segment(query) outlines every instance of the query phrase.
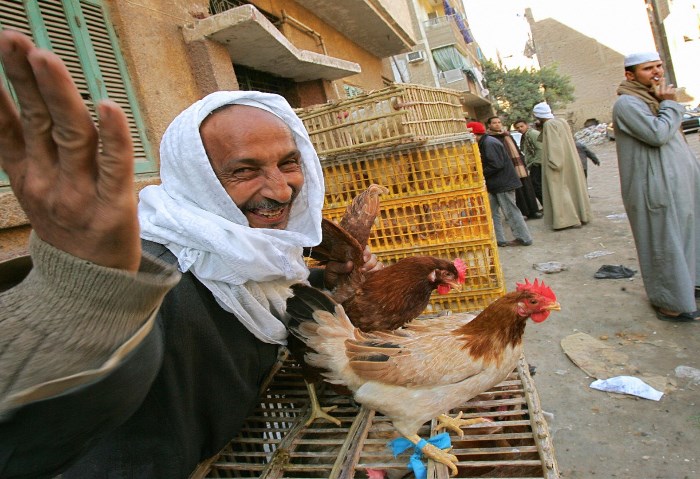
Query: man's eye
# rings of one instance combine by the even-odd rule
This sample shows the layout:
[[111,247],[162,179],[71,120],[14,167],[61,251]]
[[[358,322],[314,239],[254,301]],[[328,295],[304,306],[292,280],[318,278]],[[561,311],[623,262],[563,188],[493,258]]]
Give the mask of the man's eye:
[[283,171],[294,171],[298,169],[300,167],[301,163],[301,159],[295,158],[296,159],[291,159],[286,161],[280,165],[280,169]]
[[230,175],[232,178],[243,179],[249,178],[255,175],[256,174],[256,170],[252,168],[238,168],[234,170],[233,170]]

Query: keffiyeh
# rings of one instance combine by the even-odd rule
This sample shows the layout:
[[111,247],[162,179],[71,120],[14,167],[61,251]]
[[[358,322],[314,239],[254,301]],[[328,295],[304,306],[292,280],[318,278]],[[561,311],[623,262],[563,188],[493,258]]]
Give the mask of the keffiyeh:
[[[180,272],[191,271],[213,294],[219,304],[234,315],[260,340],[268,343],[285,344],[287,330],[282,321],[290,284],[306,280],[309,272],[302,258],[302,247],[316,246],[321,240],[321,213],[324,191],[322,171],[319,160],[301,120],[281,96],[253,91],[226,91],[213,93],[198,101],[177,116],[167,129],[161,143],[161,185],[145,187],[140,193],[139,216],[142,238],[165,245],[177,258]],[[201,139],[199,128],[204,119],[213,111],[228,104],[248,105],[269,111],[284,121],[292,131],[297,147],[301,153],[304,184],[293,204],[287,230],[251,228],[245,216],[226,192],[212,169]]]

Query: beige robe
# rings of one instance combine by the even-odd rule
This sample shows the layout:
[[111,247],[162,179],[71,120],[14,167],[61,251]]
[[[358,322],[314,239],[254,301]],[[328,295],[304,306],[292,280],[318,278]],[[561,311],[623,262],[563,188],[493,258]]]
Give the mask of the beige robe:
[[542,158],[542,177],[544,220],[546,225],[554,229],[559,229],[579,225],[591,221],[591,210],[585,177],[575,145],[571,129],[564,119],[555,118],[547,121],[543,124],[542,133],[539,138],[543,145]]

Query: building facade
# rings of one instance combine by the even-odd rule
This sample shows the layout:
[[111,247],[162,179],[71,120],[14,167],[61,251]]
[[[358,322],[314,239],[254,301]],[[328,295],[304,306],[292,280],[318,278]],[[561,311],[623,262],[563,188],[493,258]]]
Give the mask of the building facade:
[[397,83],[414,83],[435,87],[456,90],[460,92],[465,117],[472,119],[484,119],[493,114],[488,90],[484,87],[481,63],[482,57],[477,43],[471,34],[463,4],[460,0],[409,0],[408,7],[411,18],[416,45],[411,52],[393,56],[385,60],[393,71],[394,79]]
[[[391,71],[385,69],[382,58],[408,51],[415,45],[405,0],[346,0],[340,3],[317,0],[176,0],[141,0],[137,2],[110,0],[5,0],[0,3],[0,28],[18,30],[31,35],[39,46],[52,49],[66,62],[80,91],[91,111],[98,100],[109,98],[118,102],[127,113],[135,146],[136,190],[158,181],[158,145],[167,126],[178,113],[204,95],[217,90],[258,90],[280,93],[295,107],[304,107],[350,96],[358,92],[379,89],[391,82]],[[7,178],[0,170],[0,261],[25,253],[29,229],[28,222],[10,189]],[[0,68],[0,80],[7,84],[4,74]]]

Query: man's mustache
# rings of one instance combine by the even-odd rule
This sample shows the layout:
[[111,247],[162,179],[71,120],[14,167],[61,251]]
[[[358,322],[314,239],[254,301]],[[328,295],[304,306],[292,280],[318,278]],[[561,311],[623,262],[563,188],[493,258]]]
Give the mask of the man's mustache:
[[292,196],[288,202],[280,202],[272,199],[266,198],[256,202],[250,202],[245,204],[245,210],[251,210],[280,209],[284,207],[292,204],[298,193],[296,189],[292,188]]

